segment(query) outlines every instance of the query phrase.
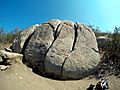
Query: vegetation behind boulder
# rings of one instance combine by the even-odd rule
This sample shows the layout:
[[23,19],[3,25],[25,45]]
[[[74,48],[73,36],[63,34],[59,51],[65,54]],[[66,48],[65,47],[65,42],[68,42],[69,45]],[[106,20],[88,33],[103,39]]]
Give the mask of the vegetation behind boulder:
[[99,45],[102,43],[98,43],[99,51],[101,55],[101,61],[98,66],[97,74],[97,78],[98,76],[99,78],[107,75],[119,75],[120,73],[120,27],[117,28],[116,26],[113,33],[103,33],[97,28],[91,27],[95,33],[96,35],[96,37],[102,36],[106,36],[107,35],[109,39],[110,37],[110,41],[106,43],[105,47],[100,47],[103,45]]
[[4,49],[2,48],[9,46],[13,41],[16,36],[18,36],[19,32],[22,30],[18,28],[13,29],[11,32],[5,32],[4,28],[0,27],[0,49]]
[[0,42],[5,44],[6,43],[12,43],[13,39],[19,34],[20,30],[19,28],[16,28],[10,32],[5,32],[4,28],[0,28]]

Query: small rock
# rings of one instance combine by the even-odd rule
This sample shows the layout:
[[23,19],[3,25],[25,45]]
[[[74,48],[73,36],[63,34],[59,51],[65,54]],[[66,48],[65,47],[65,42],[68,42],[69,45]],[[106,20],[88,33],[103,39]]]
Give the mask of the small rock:
[[4,50],[8,52],[12,52],[12,50],[8,48],[4,48]]
[[108,36],[99,36],[97,39],[97,41],[100,47],[104,48],[108,47],[106,46],[109,41],[111,41],[111,38],[108,38]]
[[116,77],[120,78],[120,74]]
[[18,75],[18,73],[15,73],[15,75]]
[[2,71],[7,69],[8,67],[9,66],[1,65],[0,66],[0,70]]
[[9,79],[9,77],[6,77],[6,79]]
[[22,77],[19,77],[19,79],[22,79]]
[[[23,57],[23,55],[21,54],[9,52],[4,50],[0,50],[0,56],[3,56],[0,58],[4,60],[3,61],[6,63],[12,64],[16,62],[21,62]],[[2,61],[2,60],[1,59],[1,61]]]

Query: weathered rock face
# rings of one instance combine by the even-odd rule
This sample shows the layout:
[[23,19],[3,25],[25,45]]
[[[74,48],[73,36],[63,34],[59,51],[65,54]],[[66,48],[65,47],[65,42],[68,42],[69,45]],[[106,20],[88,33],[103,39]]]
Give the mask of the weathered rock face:
[[13,42],[12,47],[13,52],[20,53],[22,52],[22,49],[24,49],[24,45],[27,45],[24,43],[28,40],[26,39],[29,39],[31,35],[34,31],[39,25],[37,24],[33,26],[29,28],[28,28],[20,33],[19,36],[16,37]]
[[23,55],[21,54],[9,52],[2,50],[0,50],[0,60],[1,58],[0,63],[2,62],[4,65],[5,63],[12,64],[14,62],[22,62]]
[[7,48],[4,49],[7,51],[1,50],[0,51],[0,70],[2,71],[7,69],[8,67],[9,69],[11,64],[15,64],[16,62],[21,63],[22,63],[23,54],[22,56],[22,54],[14,53],[10,52],[11,50]]
[[48,22],[43,24],[42,24],[38,27],[36,29],[29,39],[29,41],[25,48],[24,53],[26,61],[30,63],[33,68],[35,68],[39,69],[39,71],[48,73],[49,74],[60,77],[64,79],[77,79],[82,78],[88,75],[93,72],[98,64],[100,59],[98,51],[96,39],[94,34],[92,30],[89,28],[79,23],[73,23],[75,22],[64,20],[66,21],[56,20],[52,20]]
[[107,48],[108,43],[113,39],[109,38],[107,37],[109,36],[100,36],[97,38],[97,42],[100,48]]

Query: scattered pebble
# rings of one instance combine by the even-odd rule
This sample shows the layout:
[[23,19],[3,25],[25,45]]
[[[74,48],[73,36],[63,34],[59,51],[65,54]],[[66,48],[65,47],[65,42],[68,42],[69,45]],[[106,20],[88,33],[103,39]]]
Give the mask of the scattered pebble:
[[8,67],[9,66],[1,65],[0,66],[0,70],[2,71],[7,69]]
[[0,57],[0,62],[4,61],[3,60],[1,56]]
[[22,77],[19,77],[19,79],[22,79]]
[[18,73],[15,73],[15,75],[18,75]]
[[6,77],[6,79],[9,79],[9,77]]

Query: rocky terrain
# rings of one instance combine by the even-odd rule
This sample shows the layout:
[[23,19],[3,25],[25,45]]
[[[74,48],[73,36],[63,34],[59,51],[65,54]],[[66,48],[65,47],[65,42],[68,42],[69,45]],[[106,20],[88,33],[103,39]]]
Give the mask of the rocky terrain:
[[[11,45],[9,50],[9,48],[4,48],[4,50],[0,50],[0,80],[3,82],[0,82],[1,90],[40,90],[38,89],[47,90],[84,90],[91,84],[95,84],[100,80],[94,76],[99,69],[98,67],[101,61],[100,62],[100,57],[98,49],[97,44],[96,38],[92,30],[86,26],[77,22],[77,23],[71,21],[65,20],[50,20],[48,22],[30,27],[20,33],[14,40],[12,46]],[[110,85],[110,90],[119,90],[120,87],[118,83],[120,82],[119,75],[118,77],[112,76],[103,77],[105,76],[101,77],[109,80],[108,81]]]
[[[51,79],[49,78],[43,77],[32,72],[32,70],[24,65],[25,64],[17,63],[13,65],[9,68],[4,71],[0,71],[0,90],[86,90],[86,88],[88,88],[91,83],[94,84],[95,84],[99,81],[101,80],[99,79],[97,79],[91,76],[91,78],[89,77],[78,80],[66,80],[64,81]],[[120,78],[113,76],[110,76],[106,77],[108,80],[110,89],[108,90],[120,90]]]

